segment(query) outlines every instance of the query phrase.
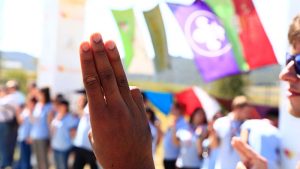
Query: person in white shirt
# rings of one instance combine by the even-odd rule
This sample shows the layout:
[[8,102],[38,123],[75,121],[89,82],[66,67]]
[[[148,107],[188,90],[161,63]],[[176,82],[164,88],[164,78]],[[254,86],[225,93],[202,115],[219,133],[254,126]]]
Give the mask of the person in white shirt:
[[245,120],[249,118],[251,114],[252,108],[249,104],[247,98],[244,96],[238,96],[233,99],[232,106],[232,112],[227,115],[216,120],[213,126],[214,129],[217,135],[219,142],[218,141],[219,147],[218,145],[219,151],[215,165],[215,169],[234,169],[239,161],[240,160],[239,156],[236,151],[235,151],[231,145],[231,139],[235,136],[239,136],[240,134],[240,127],[244,121]]
[[19,90],[19,86],[18,82],[14,80],[9,80],[11,81],[7,81],[6,85],[7,91],[7,95],[1,97],[0,102],[0,131],[3,135],[0,138],[0,167],[4,168],[12,165],[13,159],[13,154],[14,152],[17,139],[18,123],[17,125],[16,114],[21,111],[25,103],[25,96]]
[[73,169],[83,169],[86,164],[88,164],[89,165],[91,169],[98,169],[98,166],[96,158],[93,152],[93,150],[90,142],[88,136],[89,132],[91,128],[90,122],[90,118],[89,109],[87,105],[84,109],[83,114],[81,115],[79,123],[77,129],[76,135],[73,142],[74,144],[75,159],[73,165]]
[[[300,59],[300,12],[294,18],[289,28],[288,34],[288,38],[291,49],[290,53],[286,59],[286,66],[282,70],[279,75],[280,80],[285,81],[288,85],[288,89],[286,92],[288,100],[288,112],[295,117],[300,118]],[[244,168],[251,168],[268,169],[268,163],[266,159],[252,148],[244,142],[239,138],[234,138],[232,144],[239,154],[242,160],[239,165]],[[296,166],[296,168],[299,169],[300,164]]]
[[262,119],[257,119],[247,120],[242,124],[241,129],[241,136],[242,140],[249,144],[254,150],[255,151],[262,156],[268,161],[268,168],[271,169],[280,169],[280,153],[281,141],[279,131],[275,125],[276,125],[276,121],[278,120],[278,109],[273,108],[275,109],[271,109],[266,115],[266,118]]

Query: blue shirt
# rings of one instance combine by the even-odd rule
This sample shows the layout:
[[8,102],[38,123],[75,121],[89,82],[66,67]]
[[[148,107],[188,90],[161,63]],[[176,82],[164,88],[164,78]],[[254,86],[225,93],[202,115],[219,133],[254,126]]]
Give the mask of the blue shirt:
[[[163,143],[164,149],[164,159],[169,160],[176,160],[178,156],[179,152],[179,147],[175,146],[173,142],[172,133],[171,128],[170,130],[169,128],[164,137]],[[176,131],[178,131],[180,129],[187,129],[189,127],[188,124],[183,117],[180,117],[176,122]]]
[[77,130],[76,137],[74,139],[74,146],[86,149],[90,151],[92,151],[92,147],[89,140],[88,135],[89,132],[91,128],[90,121],[90,117],[88,107],[87,105],[82,116],[80,119],[79,124]]
[[[199,138],[194,130],[193,130],[191,126],[189,129],[180,129],[176,132],[176,136],[180,141],[180,152],[176,162],[176,166],[179,168],[200,168],[200,167],[202,164],[202,160],[199,158],[197,146],[197,142]],[[204,126],[202,126],[202,128],[207,128]]]
[[49,129],[47,119],[48,121],[48,116],[50,112],[52,109],[52,104],[50,103],[48,103],[42,106],[40,103],[37,103],[34,109],[33,114],[32,128],[30,134],[31,138],[34,139],[48,139],[49,137]]
[[18,141],[24,141],[30,137],[30,133],[31,127],[30,118],[29,114],[30,115],[29,109],[26,108],[22,111],[21,116],[23,120],[22,124],[19,126],[18,133]]
[[54,119],[51,123],[51,129],[52,133],[51,142],[51,147],[55,150],[62,151],[66,151],[70,149],[73,145],[72,140],[70,133],[71,129],[73,129],[77,127],[79,120],[73,115],[69,113],[59,120],[54,118]]

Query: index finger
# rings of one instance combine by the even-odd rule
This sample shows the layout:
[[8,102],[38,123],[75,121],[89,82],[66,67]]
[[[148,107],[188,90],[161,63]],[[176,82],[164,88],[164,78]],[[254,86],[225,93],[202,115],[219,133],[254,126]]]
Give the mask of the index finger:
[[252,160],[250,159],[254,157],[258,155],[251,149],[249,145],[248,145],[239,138],[235,137],[232,140],[232,145],[238,153],[243,161]]

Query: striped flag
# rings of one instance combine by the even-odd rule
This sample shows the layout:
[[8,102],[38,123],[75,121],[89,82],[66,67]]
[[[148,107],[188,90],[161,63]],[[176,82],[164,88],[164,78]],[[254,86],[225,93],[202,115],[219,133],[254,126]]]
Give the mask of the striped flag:
[[198,87],[193,87],[184,90],[178,93],[176,93],[175,97],[177,102],[184,104],[186,107],[186,114],[191,115],[194,110],[199,107],[204,109],[206,116],[208,120],[212,120],[213,116],[217,113],[220,112],[221,108],[218,102],[206,92],[202,89]]
[[235,58],[238,64],[241,71],[247,71],[249,70],[249,66],[244,57],[243,53],[243,49],[238,33],[239,26],[237,18],[235,14],[235,9],[233,5],[232,0],[205,0],[205,1],[211,8],[219,18],[223,24],[226,31],[226,34],[232,46]]

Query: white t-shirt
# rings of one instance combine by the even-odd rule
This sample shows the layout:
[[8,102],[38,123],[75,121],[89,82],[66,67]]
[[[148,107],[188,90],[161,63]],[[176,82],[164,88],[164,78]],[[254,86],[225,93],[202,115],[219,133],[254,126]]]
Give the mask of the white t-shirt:
[[156,145],[158,137],[158,132],[156,127],[150,122],[149,121],[150,132],[151,130],[152,142],[152,151],[153,157],[155,155],[156,147]]
[[180,168],[184,168],[182,167],[189,168],[200,168],[202,164],[202,160],[200,160],[197,149],[197,144],[198,136],[196,136],[196,133],[190,128],[186,128],[188,129],[180,129],[176,132],[176,136],[180,141],[180,150],[179,155],[176,161],[176,166]]
[[23,105],[25,103],[25,99],[24,95],[20,92],[19,93],[18,91],[11,94],[9,94],[5,96],[0,99],[0,122],[6,122],[14,118],[15,116],[15,112],[19,106]]
[[240,134],[240,127],[242,123],[242,121],[238,121],[233,119],[233,118],[230,114],[226,116],[216,120],[213,126],[220,140],[219,151],[216,160],[215,169],[235,169],[237,162],[240,161],[239,155],[237,153],[233,147],[232,148],[231,141],[232,137],[241,135]]
[[242,130],[247,129],[249,133],[248,138],[248,142],[251,147],[258,153],[266,158],[268,162],[268,168],[271,169],[279,169],[280,167],[280,153],[281,141],[278,129],[271,124],[268,119],[264,119],[260,120],[249,120],[245,121],[241,127]]
[[77,132],[73,142],[76,147],[78,147],[83,148],[87,150],[92,151],[92,147],[88,137],[88,134],[91,128],[90,121],[89,107],[87,105],[84,109],[84,112],[81,118],[80,119],[77,129]]

